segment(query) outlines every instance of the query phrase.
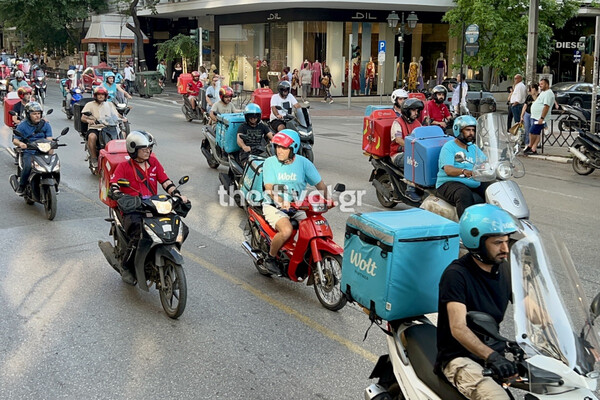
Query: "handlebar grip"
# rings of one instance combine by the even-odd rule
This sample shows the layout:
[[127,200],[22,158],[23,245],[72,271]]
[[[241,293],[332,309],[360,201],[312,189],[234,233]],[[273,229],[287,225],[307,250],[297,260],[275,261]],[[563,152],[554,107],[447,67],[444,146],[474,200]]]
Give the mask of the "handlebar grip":
[[58,144],[58,147],[62,147],[67,146],[67,144]]

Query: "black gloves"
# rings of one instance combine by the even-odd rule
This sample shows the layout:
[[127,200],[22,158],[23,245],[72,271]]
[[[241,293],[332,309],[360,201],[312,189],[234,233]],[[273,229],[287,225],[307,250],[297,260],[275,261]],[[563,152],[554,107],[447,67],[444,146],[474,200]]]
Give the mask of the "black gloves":
[[485,363],[486,367],[491,368],[495,374],[496,374],[501,378],[505,379],[517,374],[518,372],[516,365],[512,362],[508,360],[497,352],[494,351],[486,360]]

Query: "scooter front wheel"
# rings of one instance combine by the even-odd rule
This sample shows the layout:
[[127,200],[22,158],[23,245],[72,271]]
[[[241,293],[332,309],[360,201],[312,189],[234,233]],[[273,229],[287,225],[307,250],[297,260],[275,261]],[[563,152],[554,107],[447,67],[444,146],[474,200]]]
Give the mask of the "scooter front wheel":
[[45,202],[44,204],[46,216],[48,220],[52,220],[55,218],[57,210],[57,205],[56,190],[54,186],[44,186],[45,196]]
[[313,266],[313,272],[315,280],[314,285],[314,289],[318,299],[323,306],[331,311],[335,311],[339,310],[345,306],[347,300],[341,289],[342,263],[342,257],[339,255],[335,255],[325,252],[322,253],[322,263],[323,281],[321,281],[316,266]]
[[187,287],[185,274],[182,266],[175,264],[170,261],[166,261],[164,268],[164,277],[165,285],[159,288],[159,293],[162,306],[165,312],[170,318],[175,319],[182,315],[183,311],[185,310],[187,298]]

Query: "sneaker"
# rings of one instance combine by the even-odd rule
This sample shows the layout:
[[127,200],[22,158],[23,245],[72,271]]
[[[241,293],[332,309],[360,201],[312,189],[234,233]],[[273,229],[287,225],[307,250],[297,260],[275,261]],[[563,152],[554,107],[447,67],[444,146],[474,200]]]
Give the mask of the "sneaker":
[[135,285],[136,281],[135,277],[133,275],[128,269],[124,269],[121,274],[122,280],[125,283],[131,285]]
[[524,148],[523,152],[524,150],[524,153],[526,153],[530,151],[531,151],[530,145],[529,147],[528,145]]
[[332,98],[329,102],[330,104],[334,102]]
[[412,202],[418,203],[421,199],[420,196],[417,195],[414,189],[410,186],[408,186],[406,192],[406,197]]
[[277,276],[282,276],[282,273],[276,258],[269,255],[265,260],[265,266],[270,273]]
[[98,159],[96,158],[92,158],[91,160],[91,164],[93,168],[97,168],[98,166]]
[[18,187],[15,193],[19,196],[23,196],[25,189],[24,187]]
[[535,152],[530,148],[527,149],[525,149],[524,154],[527,155],[537,154],[536,150]]

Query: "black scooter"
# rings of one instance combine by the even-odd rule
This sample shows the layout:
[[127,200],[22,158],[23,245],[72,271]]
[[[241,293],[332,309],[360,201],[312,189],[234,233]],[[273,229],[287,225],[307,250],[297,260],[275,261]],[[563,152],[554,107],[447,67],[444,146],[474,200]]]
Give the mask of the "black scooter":
[[575,172],[580,175],[590,175],[595,169],[600,168],[600,135],[595,133],[587,132],[583,130],[578,130],[579,134],[575,141],[569,150],[574,156],[572,165]]
[[[186,306],[187,296],[187,287],[185,274],[183,268],[184,261],[181,252],[181,247],[190,231],[180,218],[185,217],[191,208],[191,203],[183,203],[179,197],[172,197],[166,194],[153,196],[147,199],[136,196],[125,195],[117,200],[118,208],[109,208],[109,217],[107,221],[111,223],[110,234],[113,238],[113,243],[106,241],[99,241],[98,245],[110,265],[122,275],[122,262],[125,257],[133,257],[137,286],[144,291],[148,291],[153,283],[159,292],[161,303],[164,310],[169,317],[175,319],[181,316]],[[127,212],[139,212],[143,214],[142,227],[142,235],[133,252],[128,251],[129,240],[123,225],[121,210]],[[129,181],[121,178],[117,183],[122,187],[129,187]],[[185,176],[179,180],[179,186],[188,182],[189,177]]]
[[[369,160],[373,167],[369,180],[375,188],[377,198],[381,205],[386,208],[393,208],[399,203],[404,203],[411,206],[419,207],[422,201],[414,202],[406,195],[407,184],[404,176],[404,172],[395,166],[390,157],[387,156],[382,158],[370,156]],[[416,188],[416,194],[422,197],[423,193],[422,189]]]
[[[37,202],[44,205],[46,216],[48,220],[52,220],[56,217],[58,187],[60,180],[60,162],[57,154],[50,154],[50,151],[66,145],[58,143],[58,139],[66,134],[69,130],[69,127],[63,129],[59,137],[51,139],[43,139],[32,142],[29,142],[25,139],[19,139],[23,142],[27,144],[27,149],[36,151],[32,159],[32,166],[27,185],[24,192],[23,197],[27,204],[31,205]],[[9,181],[14,191],[18,190],[19,182],[19,177],[24,166],[23,163],[22,151],[20,148],[16,150],[17,172],[9,177]],[[15,136],[20,137],[19,131],[13,130]]]
[[47,85],[45,76],[44,74],[36,76],[33,80],[33,88],[34,92],[33,93],[38,102],[39,102],[43,105],[45,102],[47,87]]
[[[313,162],[314,162],[314,156],[312,147],[314,144],[314,134],[308,106],[297,109],[293,108],[295,115],[286,113],[284,115],[284,121],[286,125],[286,129],[290,129],[298,132],[301,142],[301,147],[299,153],[301,155]],[[276,134],[268,123],[269,127],[274,134]],[[275,107],[279,110],[284,110],[280,107]]]
[[196,107],[197,108],[193,109],[190,101],[187,95],[182,95],[183,101],[182,111],[188,122],[192,122],[194,120],[200,120],[204,125],[208,125],[210,121],[210,118],[206,109],[205,92],[202,88],[199,95],[196,99]]

